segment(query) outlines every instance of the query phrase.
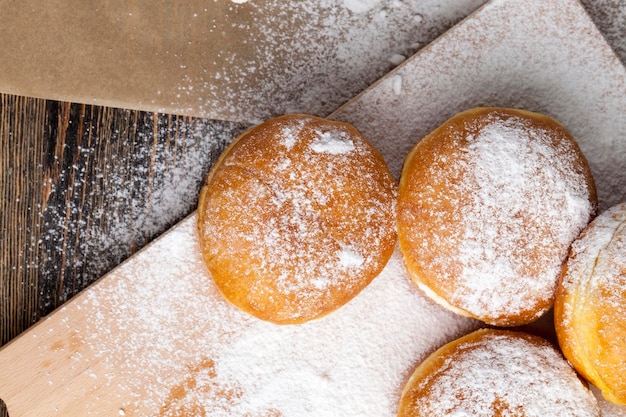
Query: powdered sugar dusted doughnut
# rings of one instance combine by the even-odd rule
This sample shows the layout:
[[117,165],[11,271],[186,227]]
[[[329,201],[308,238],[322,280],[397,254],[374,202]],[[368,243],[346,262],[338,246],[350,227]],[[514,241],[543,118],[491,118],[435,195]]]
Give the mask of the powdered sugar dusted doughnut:
[[395,207],[396,185],[380,153],[351,125],[303,115],[288,115],[270,120],[244,133],[225,151],[209,174],[199,202],[199,230],[204,259],[215,282],[225,298],[241,309],[259,318],[276,323],[301,323],[324,315],[343,305],[357,294],[383,269],[395,246]]
[[558,340],[564,354],[581,374],[600,389],[607,400],[620,405],[626,405],[626,202],[611,208],[598,216],[572,245],[571,251],[555,301],[554,319]]
[[479,330],[447,344],[432,354],[418,366],[405,387],[400,402],[398,417],[437,416],[519,416],[527,417],[562,416],[601,416],[596,399],[563,357],[550,343],[539,337],[524,333],[504,330],[484,330]]
[[588,164],[574,140],[560,124],[545,116],[521,110],[494,108],[477,108],[458,114],[419,142],[406,157],[400,181],[398,204],[398,230],[400,245],[408,269],[415,282],[436,301],[458,313],[500,326],[521,325],[535,320],[552,306],[557,282],[570,244],[595,213],[597,202],[595,186]]

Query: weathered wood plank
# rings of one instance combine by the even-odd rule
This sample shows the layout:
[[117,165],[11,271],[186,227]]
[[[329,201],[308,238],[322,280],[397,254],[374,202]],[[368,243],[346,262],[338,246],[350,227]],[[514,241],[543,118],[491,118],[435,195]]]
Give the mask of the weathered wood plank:
[[44,101],[13,96],[1,95],[0,101],[0,343],[4,343],[37,321],[38,317],[37,301],[39,294],[38,282],[39,278],[39,252],[38,239],[41,223],[40,217],[43,185],[42,165],[46,146],[46,123],[47,115]]
[[45,100],[32,99],[0,94],[0,345],[6,343],[107,272],[192,211],[204,176],[224,147],[245,127],[241,124]]

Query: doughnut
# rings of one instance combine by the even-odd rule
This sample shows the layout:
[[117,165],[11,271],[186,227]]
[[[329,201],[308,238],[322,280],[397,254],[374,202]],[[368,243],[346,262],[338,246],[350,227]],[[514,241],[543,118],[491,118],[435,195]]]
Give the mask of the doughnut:
[[626,202],[612,207],[595,218],[573,243],[570,252],[556,296],[554,310],[554,322],[558,341],[565,356],[573,365],[578,372],[600,390],[606,400],[619,405],[626,405]]
[[596,189],[588,163],[575,141],[562,125],[549,117],[528,111],[492,107],[467,110],[452,117],[417,143],[406,156],[401,174],[398,193],[397,214],[399,245],[410,276],[425,293],[445,307],[459,314],[499,327],[520,326],[536,320],[552,307],[557,283],[571,243],[595,214],[597,205]]
[[266,121],[246,131],[229,145],[212,168],[201,191],[198,207],[198,229],[203,259],[218,289],[230,303],[259,319],[278,324],[297,324],[321,317],[335,310],[353,298],[379,274],[391,256],[397,240],[395,225],[395,207],[397,185],[380,153],[350,124],[299,114],[289,114]]
[[444,345],[419,364],[405,386],[400,399],[398,417],[479,416],[600,416],[599,406],[593,394],[554,346],[541,337],[522,332],[500,329],[480,329]]

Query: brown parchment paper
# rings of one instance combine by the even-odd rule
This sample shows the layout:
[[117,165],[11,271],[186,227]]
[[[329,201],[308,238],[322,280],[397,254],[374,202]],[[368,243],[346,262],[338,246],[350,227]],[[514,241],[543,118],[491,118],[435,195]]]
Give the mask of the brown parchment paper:
[[305,112],[325,116],[445,30],[483,4],[485,0],[424,0],[415,2],[365,0],[285,0],[258,1],[202,0],[175,1],[153,0],[16,1],[0,0],[0,92],[34,97],[245,122],[252,122],[274,115],[289,112]]

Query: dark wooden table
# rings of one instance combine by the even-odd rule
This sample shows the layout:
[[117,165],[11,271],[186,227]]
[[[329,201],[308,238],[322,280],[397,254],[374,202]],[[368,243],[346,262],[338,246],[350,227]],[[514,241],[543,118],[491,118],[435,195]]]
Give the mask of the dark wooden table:
[[4,95],[0,95],[0,344],[6,343],[86,287],[195,209],[198,192],[209,167],[223,149],[244,127],[240,124]]

